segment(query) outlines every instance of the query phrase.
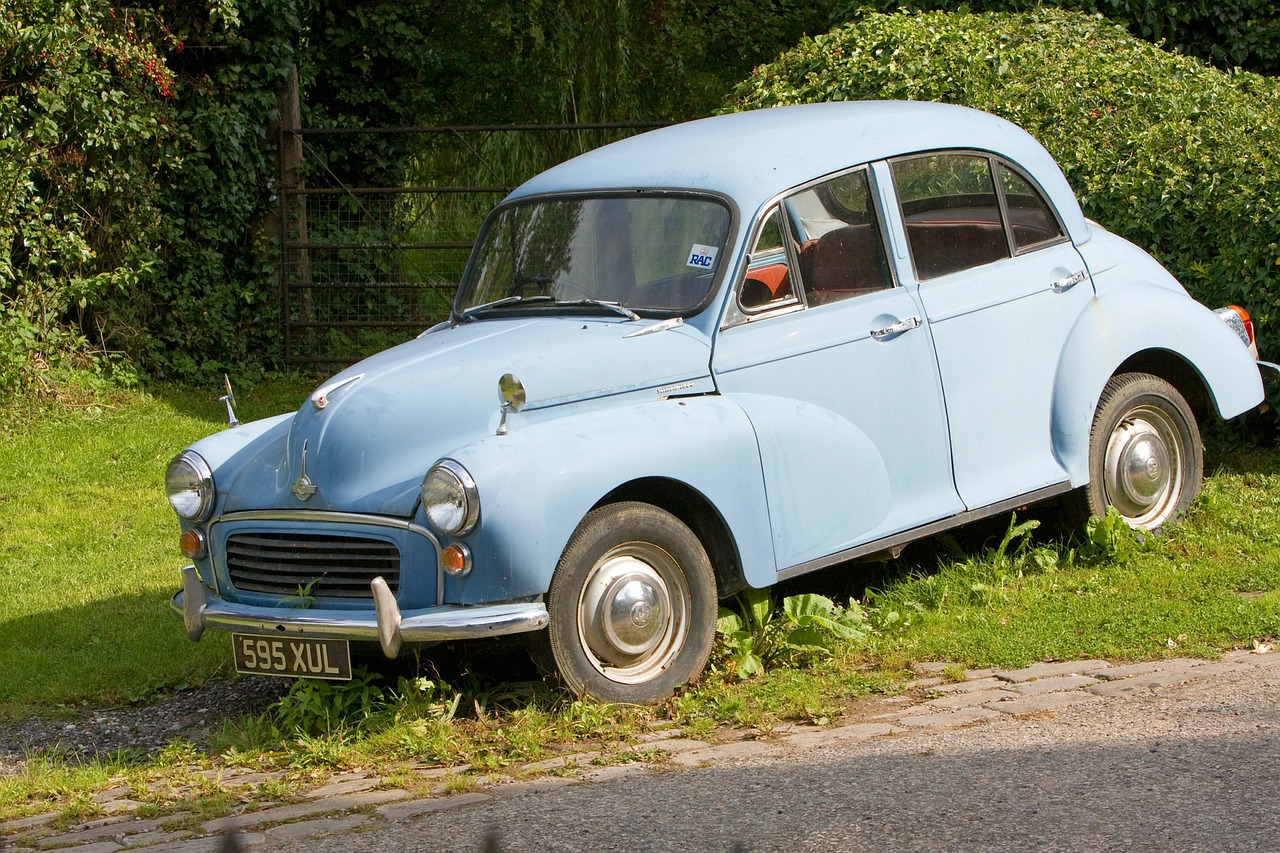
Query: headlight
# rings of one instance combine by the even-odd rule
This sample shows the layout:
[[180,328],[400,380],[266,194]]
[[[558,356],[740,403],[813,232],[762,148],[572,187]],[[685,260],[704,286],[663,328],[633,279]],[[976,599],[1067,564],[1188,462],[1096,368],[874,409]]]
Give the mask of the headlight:
[[211,469],[202,457],[192,451],[182,451],[170,464],[166,473],[166,489],[169,502],[180,517],[189,521],[204,521],[213,509],[214,486]]
[[451,536],[463,536],[470,532],[478,521],[480,509],[476,484],[465,468],[452,460],[445,459],[437,463],[424,478],[421,489],[424,510],[430,524],[439,532]]

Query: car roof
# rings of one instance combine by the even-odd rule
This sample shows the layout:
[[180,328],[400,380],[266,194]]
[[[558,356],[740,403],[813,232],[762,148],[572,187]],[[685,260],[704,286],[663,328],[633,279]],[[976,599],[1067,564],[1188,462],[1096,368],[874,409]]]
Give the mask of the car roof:
[[748,217],[777,195],[815,178],[861,164],[922,151],[959,148],[976,149],[1001,154],[1022,167],[1041,185],[1059,211],[1069,232],[1079,241],[1087,238],[1088,228],[1078,204],[1058,165],[1035,139],[1015,125],[993,115],[960,106],[928,102],[850,101],[780,107],[721,115],[662,128],[612,143],[562,163],[532,178],[508,196],[508,200],[549,193],[643,188],[708,190],[729,196]]

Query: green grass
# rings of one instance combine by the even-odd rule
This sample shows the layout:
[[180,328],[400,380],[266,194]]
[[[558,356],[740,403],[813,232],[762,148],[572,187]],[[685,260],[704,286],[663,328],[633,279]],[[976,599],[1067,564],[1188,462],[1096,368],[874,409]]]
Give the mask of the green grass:
[[1035,559],[1060,548],[1060,540],[1030,541],[1017,559],[999,563],[981,550],[939,564],[929,561],[896,566],[883,579],[883,589],[872,597],[872,622],[881,629],[869,647],[877,653],[906,660],[949,660],[973,666],[1019,666],[1038,660],[1095,657],[1121,661],[1177,656],[1204,656],[1280,636],[1280,456],[1273,449],[1223,454],[1209,460],[1215,470],[1190,516],[1159,539],[1123,541],[1117,557],[1097,566],[1043,565]]
[[[953,678],[965,667],[1014,667],[1045,659],[1104,658],[1119,662],[1185,655],[1207,656],[1280,636],[1280,452],[1273,449],[1209,451],[1210,476],[1190,518],[1159,539],[1122,538],[1115,550],[1096,555],[1051,525],[1052,511],[1037,511],[1046,524],[1000,542],[1027,520],[1006,517],[910,547],[896,562],[842,566],[788,582],[778,594],[821,592],[843,604],[852,596],[872,630],[800,665],[773,664],[749,680],[734,675],[732,649],[720,648],[704,681],[657,708],[612,707],[574,701],[538,679],[509,642],[464,644],[429,657],[420,677],[400,681],[392,673],[366,688],[303,682],[269,715],[229,722],[202,750],[182,743],[143,763],[121,756],[69,767],[56,753],[40,756],[19,776],[0,779],[0,819],[50,809],[74,818],[91,808],[91,793],[122,780],[154,792],[147,808],[160,815],[189,808],[194,797],[224,809],[232,797],[215,783],[189,784],[194,767],[277,769],[287,776],[240,797],[277,800],[337,770],[407,762],[472,767],[450,783],[459,788],[565,752],[600,753],[599,761],[663,760],[636,737],[654,725],[676,725],[688,736],[718,738],[730,730],[762,738],[789,724],[833,724],[866,695],[894,690],[911,662],[946,660]],[[0,720],[70,705],[102,706],[145,699],[230,669],[229,644],[217,632],[191,644],[168,607],[183,561],[176,551],[177,525],[163,495],[162,473],[172,455],[192,440],[223,427],[226,413],[210,391],[113,392],[82,405],[0,418],[0,714]],[[293,409],[315,382],[299,379],[237,389],[242,421]],[[341,708],[361,710],[345,718],[332,713]]]
[[[216,387],[206,392],[176,392],[154,395],[123,391],[76,409],[52,408],[8,421],[0,431],[0,673],[0,719],[71,703],[111,704],[143,699],[162,689],[198,683],[227,662],[230,647],[221,636],[197,644],[188,642],[168,607],[184,561],[176,550],[177,523],[163,493],[163,473],[171,457],[189,442],[226,426]],[[295,380],[239,391],[242,420],[295,408],[312,383]]]

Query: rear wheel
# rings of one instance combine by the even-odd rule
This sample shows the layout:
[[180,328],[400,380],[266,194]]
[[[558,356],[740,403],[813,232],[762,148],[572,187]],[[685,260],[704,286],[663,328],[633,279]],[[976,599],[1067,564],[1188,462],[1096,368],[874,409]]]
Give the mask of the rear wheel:
[[697,678],[705,667],[711,649],[718,603],[714,574],[703,545],[687,526],[670,513],[648,504],[629,502],[605,506],[588,514],[571,539],[554,574],[547,596],[550,624],[541,641],[556,673],[571,692],[609,702],[648,703],[668,697],[680,686]]
[[1168,382],[1150,374],[1130,373],[1112,377],[1104,388],[1094,417],[1089,444],[1089,484],[1072,496],[1074,514],[1104,516],[1108,506],[1114,506],[1131,528],[1154,532],[1186,513],[1200,488],[1204,460],[1196,418],[1181,394]]

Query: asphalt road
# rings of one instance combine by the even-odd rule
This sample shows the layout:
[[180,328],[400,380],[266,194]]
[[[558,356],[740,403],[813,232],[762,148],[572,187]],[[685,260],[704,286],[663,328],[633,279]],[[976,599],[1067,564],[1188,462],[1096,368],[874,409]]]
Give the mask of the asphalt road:
[[1022,716],[1001,715],[970,727],[843,742],[825,742],[713,760],[706,766],[632,772],[608,780],[529,786],[506,795],[463,796],[441,811],[361,827],[326,837],[271,840],[265,847],[283,853],[426,851],[731,851],[1175,851],[1179,852],[1280,851],[1280,665],[1245,666],[1186,683],[1119,696],[1101,696],[1069,707]]

